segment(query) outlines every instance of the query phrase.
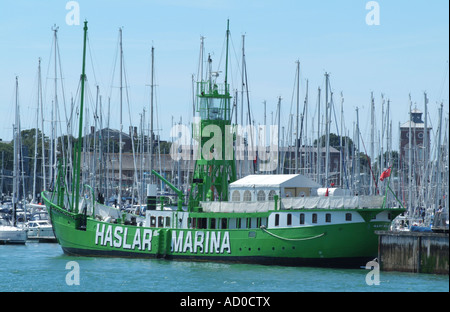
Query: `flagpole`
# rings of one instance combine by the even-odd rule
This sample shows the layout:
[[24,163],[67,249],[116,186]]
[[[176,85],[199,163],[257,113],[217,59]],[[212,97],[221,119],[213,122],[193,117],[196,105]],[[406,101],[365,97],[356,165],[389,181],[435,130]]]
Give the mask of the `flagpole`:
[[[389,189],[394,196],[395,198],[400,204],[403,209],[405,209],[402,203],[398,198],[393,190],[391,189],[389,183],[390,185],[391,171],[392,164],[385,172],[388,170],[389,170],[389,176],[388,182],[386,188],[386,193],[383,202],[382,208],[386,207],[385,206],[387,195],[388,194],[387,189]],[[384,175],[383,177],[384,171],[380,177],[381,178],[382,176],[384,180]]]
[[392,193],[396,199],[400,204],[403,209],[405,209],[403,205],[399,199],[397,197],[392,189],[388,186],[389,189]]
[[[389,176],[388,181],[386,187],[385,194],[383,202],[382,209],[386,208],[385,207],[387,197],[388,193],[388,187],[390,190],[390,187],[389,187],[391,175],[389,171]],[[384,171],[382,174],[383,176]],[[390,170],[390,167],[389,168]],[[394,195],[395,197],[395,194]]]

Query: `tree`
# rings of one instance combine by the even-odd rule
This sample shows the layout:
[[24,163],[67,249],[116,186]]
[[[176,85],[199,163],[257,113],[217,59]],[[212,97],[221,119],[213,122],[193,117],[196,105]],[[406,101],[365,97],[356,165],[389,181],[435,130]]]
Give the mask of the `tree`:
[[[339,136],[333,133],[330,133],[329,138],[330,146],[337,149],[338,150],[340,150],[340,140],[341,136]],[[342,145],[345,151],[345,152],[349,152],[352,151],[354,145],[352,140],[348,137],[343,135],[342,140]],[[325,147],[326,145],[326,135],[323,135],[320,139],[321,143],[321,147]],[[317,146],[317,139],[316,139],[312,145]]]
[[[13,155],[14,151],[13,144],[12,142],[8,143],[0,142],[0,168],[2,168],[5,170],[12,170],[13,168]],[[1,162],[4,161],[4,163]]]

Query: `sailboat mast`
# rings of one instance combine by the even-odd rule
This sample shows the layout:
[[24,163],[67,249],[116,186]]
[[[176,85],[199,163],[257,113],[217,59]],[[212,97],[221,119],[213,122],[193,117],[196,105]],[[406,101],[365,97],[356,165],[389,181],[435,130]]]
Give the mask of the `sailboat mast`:
[[360,182],[361,177],[360,160],[360,136],[359,117],[359,110],[357,106],[356,109],[357,120],[356,127],[356,137],[357,147],[356,164],[356,191],[358,195],[360,192],[361,180]]
[[122,115],[123,91],[122,83],[123,61],[122,37],[122,30],[123,29],[119,28],[119,32],[120,40],[119,38],[120,52],[120,121],[119,142],[119,180],[118,195],[118,199],[117,201],[119,205],[121,204],[121,200],[122,196],[121,192],[122,188],[122,150],[123,146],[122,137],[123,126]]
[[[340,136],[339,140],[340,144],[340,155],[339,172],[340,186],[343,187],[343,169],[344,159],[343,140],[344,133],[343,126],[343,117],[344,113],[343,109],[344,99],[343,92],[341,92],[341,108],[340,127]],[[345,146],[347,147],[347,143]]]
[[409,117],[410,115],[409,122],[408,143],[408,208],[409,216],[411,217],[414,210],[412,206],[412,173],[411,169],[412,163],[412,150],[411,146],[412,142],[412,128],[411,130],[412,119],[411,108],[412,104],[411,99],[411,95],[409,95],[410,104],[409,109]]
[[149,172],[151,172],[153,168],[153,136],[154,126],[153,122],[154,118],[154,70],[154,48],[152,45],[151,54],[151,61],[152,65],[151,72],[151,92],[150,113],[150,147],[149,164],[150,168]]
[[32,202],[35,203],[36,199],[36,186],[37,174],[37,170],[38,144],[38,134],[39,114],[39,98],[40,92],[39,88],[40,82],[41,64],[41,60],[39,57],[38,64],[38,90],[37,99],[36,118],[35,139],[34,161],[33,182]]
[[47,187],[46,182],[45,154],[45,146],[44,125],[44,114],[43,105],[42,90],[42,86],[41,73],[39,73],[38,85],[38,89],[40,94],[38,97],[40,98],[41,118],[41,144],[42,164],[42,173],[43,177],[42,186],[42,190],[45,191]]
[[425,113],[424,122],[423,144],[424,150],[424,155],[423,159],[424,167],[424,185],[423,190],[426,192],[424,198],[424,203],[426,208],[428,208],[427,198],[428,188],[428,137],[427,116],[427,112],[428,114],[427,107],[428,101],[427,94],[428,93],[424,92],[424,115]]
[[329,108],[328,94],[329,74],[325,73],[326,82],[325,83],[325,105],[326,109],[325,114],[326,122],[325,120],[326,133],[325,131],[326,139],[326,152],[325,157],[326,155],[325,164],[325,186],[327,187],[329,183],[329,136],[330,132],[329,125],[330,120],[329,119],[329,110],[331,111],[330,106]]
[[440,168],[441,164],[441,140],[442,126],[442,122],[443,104],[441,103],[439,110],[438,108],[439,124],[438,136],[437,149],[436,170],[437,182],[436,186],[435,205],[435,210],[436,212],[439,208],[441,197],[440,191],[442,187],[441,184],[441,172]]
[[[374,109],[375,109],[374,105],[374,101],[373,92],[371,92],[371,132],[370,151],[370,163],[374,163],[375,156],[374,153],[374,139],[375,133],[374,126],[375,128],[374,121]],[[370,182],[369,195],[373,195],[373,191],[374,185],[373,180],[374,179],[370,178]]]
[[321,90],[319,86],[318,91],[318,98],[317,107],[318,115],[317,113],[318,118],[317,139],[317,153],[316,157],[317,171],[317,183],[321,184],[320,174],[321,168],[321,151],[320,128],[320,106]]
[[[277,143],[279,148],[281,149],[282,147],[282,138],[280,138],[280,133],[282,134],[283,129],[281,129],[281,103],[282,97],[280,96],[278,97],[277,114],[277,122],[278,134]],[[282,164],[283,166],[282,159],[281,155],[278,156],[278,161],[277,174],[282,174]]]
[[84,24],[83,54],[82,68],[81,83],[80,108],[79,129],[77,145],[77,150],[75,156],[74,177],[73,179],[75,187],[75,200],[73,204],[72,210],[76,213],[78,212],[79,195],[80,187],[80,178],[81,156],[81,147],[83,123],[84,99],[84,87],[86,78],[85,71],[86,46],[87,34],[88,27],[87,26],[87,21],[85,21]]
[[16,213],[18,197],[18,160],[17,158],[19,150],[18,147],[19,136],[18,131],[19,124],[18,93],[18,78],[16,75],[15,94],[15,122],[13,128],[14,147],[13,170],[13,194],[12,198],[13,208],[13,225],[16,226]]
[[298,161],[299,155],[298,157],[299,149],[299,90],[300,70],[300,62],[298,59],[296,63],[297,65],[297,86],[296,107],[296,126],[295,147],[295,174],[299,174],[299,166]]

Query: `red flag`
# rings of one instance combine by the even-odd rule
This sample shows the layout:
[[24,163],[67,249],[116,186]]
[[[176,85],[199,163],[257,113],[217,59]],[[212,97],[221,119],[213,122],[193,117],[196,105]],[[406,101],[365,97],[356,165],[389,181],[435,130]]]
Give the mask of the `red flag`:
[[386,178],[390,176],[391,172],[391,167],[390,167],[381,174],[379,179],[381,180],[379,181],[383,181]]

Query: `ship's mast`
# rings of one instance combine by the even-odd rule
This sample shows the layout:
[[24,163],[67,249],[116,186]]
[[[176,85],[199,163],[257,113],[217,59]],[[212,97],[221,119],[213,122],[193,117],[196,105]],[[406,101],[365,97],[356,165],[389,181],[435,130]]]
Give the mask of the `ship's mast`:
[[[232,137],[231,122],[230,99],[228,80],[228,59],[229,33],[229,21],[227,21],[226,42],[225,75],[223,84],[217,83],[218,73],[213,73],[209,69],[209,76],[197,83],[197,97],[196,110],[199,114],[200,119],[193,126],[193,132],[199,144],[199,152],[196,160],[193,178],[193,183],[190,191],[189,200],[189,211],[195,211],[198,206],[200,201],[228,200],[228,184],[236,180],[235,156],[233,148],[226,139]],[[211,66],[211,61],[209,57],[209,66]]]
[[87,21],[85,21],[84,24],[83,54],[82,68],[81,83],[80,108],[79,127],[79,131],[77,144],[77,148],[75,156],[74,173],[74,178],[73,178],[75,189],[74,193],[75,199],[73,203],[72,209],[76,214],[78,211],[80,184],[80,177],[81,157],[82,131],[83,127],[84,93],[84,87],[86,78],[85,71],[86,44],[88,26],[87,28]]

